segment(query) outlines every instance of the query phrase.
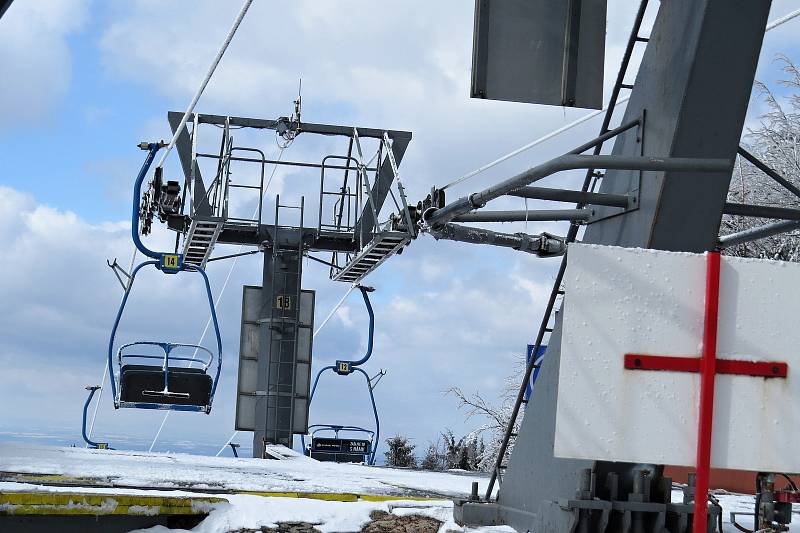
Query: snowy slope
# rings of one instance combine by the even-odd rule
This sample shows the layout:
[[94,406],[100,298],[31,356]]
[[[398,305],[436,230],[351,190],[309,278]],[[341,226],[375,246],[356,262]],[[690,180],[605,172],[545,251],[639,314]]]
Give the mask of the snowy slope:
[[468,497],[474,480],[484,488],[488,480],[481,476],[396,469],[350,464],[340,464],[319,462],[300,455],[283,460],[265,460],[246,458],[229,458],[173,454],[49,447],[33,447],[14,444],[0,444],[0,471],[37,474],[52,474],[97,480],[103,484],[127,487],[195,489],[221,489],[241,491],[278,492],[298,491],[303,492],[324,492],[390,495],[440,495],[450,497]]

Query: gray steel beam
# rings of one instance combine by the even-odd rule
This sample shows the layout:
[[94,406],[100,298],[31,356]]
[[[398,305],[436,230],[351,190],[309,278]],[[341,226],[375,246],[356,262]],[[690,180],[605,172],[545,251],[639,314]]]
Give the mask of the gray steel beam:
[[[623,119],[637,117],[646,109],[646,117],[641,132],[628,132],[617,137],[612,153],[623,155],[639,154],[675,157],[734,158],[739,148],[742,129],[770,7],[770,1],[752,2],[748,0],[672,0],[662,3]],[[722,213],[730,183],[731,172],[636,172],[615,171],[606,173],[598,193],[626,194],[639,189],[639,208],[621,217],[617,216],[594,222],[586,232],[593,242],[681,251],[704,252],[716,246]],[[599,208],[597,218],[618,213],[610,208]]]
[[792,220],[800,220],[800,209],[770,206],[735,203],[725,202],[723,212],[724,214],[751,217]]
[[722,249],[787,232],[795,229],[800,228],[800,220],[785,220],[726,235],[720,237],[718,243],[718,247]]
[[[291,166],[322,169],[323,165],[319,163],[312,163],[271,159],[252,158],[239,156],[231,156],[224,159],[232,161],[251,162],[268,165]],[[325,170],[356,170],[355,166],[333,165],[329,165],[325,164]],[[222,158],[218,154],[198,153],[197,158],[206,158],[218,160]],[[366,171],[375,171],[378,167],[367,167]]]
[[2,17],[10,6],[13,1],[14,0],[0,0],[0,18],[3,18]]
[[516,190],[509,193],[507,196],[563,202],[577,203],[587,205],[599,205],[626,208],[632,205],[635,199],[631,196],[618,194],[604,194],[552,188],[527,186]]
[[[228,117],[220,115],[199,114],[198,119],[201,124],[225,125],[226,118],[229,118],[231,126],[250,128],[275,130],[279,124],[278,120],[238,117]],[[355,128],[351,126],[344,126],[300,122],[300,132],[306,133],[352,137]],[[382,130],[371,128],[362,128],[358,127],[358,136],[378,139],[382,139],[384,131],[388,133],[391,140],[404,139],[411,140],[412,132],[398,130]]]
[[750,153],[743,147],[739,146],[738,153],[757,168],[763,172],[796,196],[800,198],[800,188],[799,188],[790,182],[755,156]]
[[430,231],[431,235],[438,240],[441,239],[511,248],[516,250],[534,254],[543,257],[561,256],[566,250],[566,245],[564,239],[545,233],[537,235],[531,235],[524,233],[511,234],[498,232],[482,228],[476,228],[449,223]]
[[528,170],[483,190],[461,198],[427,215],[424,220],[431,226],[447,223],[456,216],[483,207],[486,203],[555,173],[567,170],[594,168],[683,172],[729,172],[733,164],[732,159],[712,158],[627,156],[619,155],[587,155],[565,154]]
[[[391,185],[394,179],[394,173],[388,157],[386,157],[381,165],[374,183],[372,185],[370,196],[370,202],[365,202],[365,206],[359,219],[356,224],[356,235],[361,235],[365,237],[373,232],[374,226],[376,222],[376,214],[380,214],[383,205],[387,197]],[[395,163],[399,166],[411,139],[410,133],[408,137],[403,137],[393,138],[392,147],[392,151]],[[357,133],[362,137],[362,131],[360,128]],[[366,242],[370,239],[366,238],[361,241]],[[374,210],[371,204],[374,201]]]
[[[354,241],[352,232],[320,231],[316,228],[305,227],[298,230],[302,236],[304,248],[308,250],[323,251],[355,252],[358,248]],[[272,243],[275,232],[275,225],[263,224],[259,226],[243,225],[239,226],[231,224],[226,224],[218,236],[217,243],[260,246],[266,243]],[[169,226],[173,231],[180,232],[185,231],[185,225],[176,223]]]
[[302,262],[298,251],[291,249],[265,250],[263,268],[262,302],[259,319],[260,323],[257,386],[262,393],[256,406],[256,428],[253,434],[253,458],[266,458],[265,449],[267,443],[282,444],[290,448],[293,444],[293,415],[300,303],[298,299],[302,277]]
[[[192,159],[192,147],[191,138],[188,132],[188,128],[184,125],[182,130],[176,141],[175,145],[184,174],[185,178],[185,183],[191,179],[192,173],[192,168],[194,165],[194,181],[192,184],[192,195],[193,203],[191,216],[211,216],[211,208],[208,202],[206,191],[199,166]],[[184,114],[183,112],[168,112],[168,119],[173,135],[177,129],[181,122]]]
[[456,216],[452,220],[455,222],[508,222],[539,221],[568,221],[583,222],[588,221],[591,217],[593,212],[589,209],[565,209],[563,210],[521,210],[499,211],[478,211]]

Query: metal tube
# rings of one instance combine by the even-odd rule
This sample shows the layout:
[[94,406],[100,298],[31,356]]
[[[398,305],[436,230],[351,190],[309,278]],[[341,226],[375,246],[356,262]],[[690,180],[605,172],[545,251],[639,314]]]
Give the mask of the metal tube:
[[796,196],[800,198],[800,189],[786,179],[759,159],[750,153],[744,148],[740,146],[738,149],[738,153],[757,168],[763,172]]
[[791,220],[800,220],[800,209],[758,205],[753,205],[737,203],[725,203],[723,210],[723,214],[752,217],[778,219]]
[[700,361],[700,384],[698,418],[698,432],[696,456],[696,479],[693,527],[693,533],[706,533],[707,528],[708,494],[709,486],[715,387],[715,378],[717,358],[717,338],[719,303],[720,265],[720,253],[711,251],[707,254],[707,262],[704,323],[702,349],[702,355]]
[[723,249],[729,247],[764,238],[790,231],[794,229],[800,228],[800,220],[788,220],[773,223],[722,236],[719,238],[718,247]]
[[[315,168],[322,168],[322,165],[318,163],[313,163],[286,161],[266,159],[263,163],[275,165],[293,166]],[[261,163],[261,159],[242,157],[232,157],[228,158],[232,161],[254,162]],[[356,168],[351,166],[350,167],[338,165],[326,165],[325,169],[352,170],[356,170]],[[196,157],[201,158],[219,159],[222,157],[216,154],[202,153],[198,153]],[[365,171],[374,171],[378,170],[377,167],[366,167]]]
[[523,233],[508,234],[481,228],[468,227],[449,223],[431,230],[431,234],[437,239],[441,239],[478,244],[484,244],[510,248],[544,257],[549,257],[561,255],[567,250],[563,239],[545,233],[538,235],[531,235]]
[[593,213],[591,209],[565,209],[561,210],[530,210],[494,211],[478,211],[456,216],[452,220],[455,222],[508,222],[531,221],[588,221]]
[[693,158],[662,158],[642,156],[598,155],[587,155],[565,154],[521,173],[486,189],[461,198],[438,210],[432,212],[424,216],[426,222],[432,226],[445,224],[456,216],[482,207],[488,202],[560,171],[576,169],[597,168],[628,170],[713,172],[729,172],[733,163],[727,159]]
[[542,187],[534,187],[528,186],[509,193],[508,195],[516,197],[546,200],[562,202],[570,202],[593,205],[598,205],[627,208],[630,204],[633,198],[625,195],[617,194],[595,193],[577,191]]
[[[580,154],[591,148],[595,148],[596,149],[601,148],[604,142],[634,127],[638,126],[641,122],[639,118],[637,118],[629,122],[607,131],[592,140],[577,147],[569,152],[571,154]],[[596,153],[592,155],[600,155]]]

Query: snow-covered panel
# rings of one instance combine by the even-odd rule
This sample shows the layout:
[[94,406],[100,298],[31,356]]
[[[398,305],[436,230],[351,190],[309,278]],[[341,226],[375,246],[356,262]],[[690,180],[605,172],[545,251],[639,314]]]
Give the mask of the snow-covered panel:
[[[624,370],[624,353],[698,357],[702,347],[706,262],[706,255],[574,244],[569,249],[564,312],[554,455],[562,457],[694,466],[696,449],[699,374],[690,373]],[[786,380],[730,375],[717,375],[711,465],[715,467],[765,471],[800,471],[800,457],[796,451],[800,427],[800,264],[722,257],[717,358],[759,361],[785,361],[789,368]]]

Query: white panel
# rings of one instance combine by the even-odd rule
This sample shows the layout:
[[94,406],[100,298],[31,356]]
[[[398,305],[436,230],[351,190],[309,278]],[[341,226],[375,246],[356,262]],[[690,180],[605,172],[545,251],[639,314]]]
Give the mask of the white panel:
[[[698,357],[702,346],[706,259],[705,255],[573,244],[569,247],[556,427],[555,456],[564,457],[691,466],[695,465],[699,375],[689,373],[624,370],[624,353]],[[717,375],[712,453],[712,467],[767,471],[800,471],[800,456],[793,452],[800,431],[800,328],[796,322],[800,308],[800,264],[722,257],[718,358],[788,362],[788,379]]]
[[254,393],[257,389],[258,367],[257,360],[247,359],[240,359],[240,368],[238,386],[239,393]]
[[307,420],[308,412],[308,401],[304,398],[295,398],[294,403],[293,432],[300,434],[304,434],[308,432]]
[[259,398],[264,398],[253,396],[239,395],[237,400],[236,421],[235,429],[241,431],[253,431],[255,428],[255,422],[256,404]]

